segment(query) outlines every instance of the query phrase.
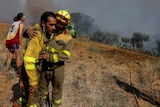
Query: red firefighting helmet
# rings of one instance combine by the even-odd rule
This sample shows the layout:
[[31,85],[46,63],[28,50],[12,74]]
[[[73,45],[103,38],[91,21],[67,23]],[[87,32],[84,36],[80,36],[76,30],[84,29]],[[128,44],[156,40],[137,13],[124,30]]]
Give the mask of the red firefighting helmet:
[[69,14],[68,10],[59,10],[56,15],[56,19],[65,25],[67,25],[70,20],[70,12]]

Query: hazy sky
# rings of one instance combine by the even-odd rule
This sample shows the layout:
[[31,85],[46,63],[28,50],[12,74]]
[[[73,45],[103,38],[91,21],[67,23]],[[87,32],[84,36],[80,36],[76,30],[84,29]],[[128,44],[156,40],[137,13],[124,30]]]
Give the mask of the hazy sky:
[[70,8],[68,9],[72,12],[80,11],[78,12],[83,12],[95,19],[95,24],[96,24],[103,30],[111,31],[120,33],[126,35],[126,36],[133,33],[134,32],[142,32],[152,34],[160,31],[160,0],[55,0],[55,2],[61,4],[61,8]]
[[28,22],[30,21],[39,22],[39,18],[42,12],[48,10],[54,11],[55,12],[59,9],[68,9],[70,13],[75,12],[80,12],[84,13],[94,19],[94,23],[103,31],[106,31],[115,32],[121,35],[122,36],[131,36],[133,32],[140,32],[152,35],[153,34],[157,32],[160,32],[160,0],[3,0],[3,3],[1,0],[0,7],[0,20],[6,21],[8,22],[12,22],[13,17],[19,12],[25,12],[27,15]]

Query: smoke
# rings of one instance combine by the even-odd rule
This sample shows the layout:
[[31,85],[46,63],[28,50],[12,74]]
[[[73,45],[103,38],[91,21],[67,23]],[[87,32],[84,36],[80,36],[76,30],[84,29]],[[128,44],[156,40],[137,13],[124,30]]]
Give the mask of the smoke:
[[26,13],[24,14],[28,17],[27,18],[25,22],[28,25],[38,23],[40,21],[40,17],[43,12],[47,11],[51,11],[56,12],[59,6],[58,4],[55,4],[53,0],[36,0],[38,1],[34,0],[6,0],[2,2],[1,1],[0,8],[0,21],[2,22],[11,23],[13,22],[13,18],[17,15],[17,13],[21,12]]
[[26,4],[26,9],[27,9],[31,16],[30,22],[31,20],[32,23],[36,23],[40,21],[40,17],[42,13],[46,11],[50,11],[54,12],[58,7],[58,4],[55,5],[53,0],[37,0],[39,1],[31,0],[26,0],[25,6]]
[[23,12],[24,11],[22,6],[20,2],[20,0],[3,0],[2,2],[1,0],[0,7],[0,21],[3,22],[8,23],[12,23],[13,22],[13,18],[17,15],[17,13]]
[[152,34],[156,32],[160,32],[160,21],[159,23],[160,15],[160,5],[159,7],[160,1],[158,0],[86,0],[70,0],[64,1],[62,0],[57,0],[57,2],[60,1],[59,2],[63,8],[67,8],[72,12],[83,12],[86,14],[91,16],[95,21],[95,23],[101,30],[106,31],[116,32],[123,36],[131,36],[133,32],[140,32],[150,34]]
[[[70,13],[75,12],[80,12],[90,16],[94,19],[94,23],[97,27],[103,31],[115,32],[121,35],[121,36],[128,37],[132,36],[133,32],[139,32],[147,34],[152,35],[158,32],[160,32],[160,8],[159,3],[160,5],[160,0],[36,0],[4,0],[0,5],[0,21],[10,22],[13,21],[13,17],[19,12],[25,12],[27,18],[26,22],[35,23],[39,22],[41,14],[45,11],[51,11],[55,12],[60,9],[68,9]],[[154,39],[154,36],[150,38]]]
[[39,1],[31,0],[6,0],[0,3],[0,21],[11,22],[12,22],[16,14],[20,12],[24,12],[25,13],[27,17],[27,21],[31,23],[35,23],[39,22],[41,14],[45,11],[51,11],[55,12],[60,9],[68,9],[70,13],[75,12],[81,12],[86,14],[87,15],[91,16],[94,20],[95,25],[103,31],[106,31],[115,32],[123,36],[131,36],[133,32],[140,32],[148,34],[153,34],[157,32],[160,32],[160,8],[159,3],[160,5],[160,0],[37,0]]
[[121,37],[131,37],[134,32],[139,32],[150,35],[151,40],[150,42],[145,44],[145,46],[150,50],[153,46],[154,48],[156,38],[153,35],[157,33],[157,32],[160,33],[160,8],[159,3],[160,5],[160,0],[66,0],[54,0],[57,1],[64,8],[66,8],[70,10],[68,11],[75,12],[81,12],[86,14],[90,16],[94,19],[94,22],[97,27],[103,31],[110,32],[115,32],[121,35]]

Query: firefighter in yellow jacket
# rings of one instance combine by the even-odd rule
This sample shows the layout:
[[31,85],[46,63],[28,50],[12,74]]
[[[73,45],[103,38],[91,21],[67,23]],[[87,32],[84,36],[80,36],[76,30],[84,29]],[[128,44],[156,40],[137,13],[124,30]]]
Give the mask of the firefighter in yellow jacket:
[[22,79],[24,87],[22,95],[19,99],[15,101],[13,106],[16,107],[40,107],[39,102],[39,95],[38,88],[39,76],[36,67],[36,63],[37,65],[40,56],[39,55],[39,54],[44,46],[45,46],[45,41],[49,40],[51,35],[53,35],[55,29],[56,21],[56,15],[52,12],[44,12],[41,17],[41,21],[39,25],[38,23],[39,29],[37,29],[37,35],[28,42],[25,53],[24,52],[23,65],[21,74],[21,78],[19,79]]
[[[38,92],[34,92],[37,88],[38,82],[39,80],[39,88],[40,98],[39,102],[41,106],[46,99],[47,101],[48,93],[48,89],[49,81],[51,81],[53,89],[52,94],[52,103],[53,107],[58,107],[61,105],[62,97],[62,92],[64,77],[64,61],[68,59],[71,55],[72,42],[72,38],[70,34],[65,28],[65,27],[68,23],[70,20],[70,15],[67,10],[59,10],[56,15],[56,25],[55,27],[55,22],[52,18],[52,21],[49,15],[47,18],[47,13],[44,13],[41,17],[41,24],[39,24],[35,25],[35,30],[36,28],[37,35],[29,41],[24,57],[24,65],[29,81],[29,90],[31,94],[32,92],[36,93]],[[36,67],[36,63],[38,60],[42,60],[40,73],[37,73]],[[30,104],[33,105],[38,100],[32,99],[34,102]],[[38,75],[36,74],[40,74],[40,79],[38,79]],[[37,107],[40,105],[36,104],[38,105],[33,107]],[[37,94],[34,95],[38,96]]]
[[[49,91],[48,88],[49,83],[51,80],[52,88],[52,107],[60,107],[62,100],[62,93],[64,77],[64,65],[66,60],[71,56],[72,42],[72,37],[65,27],[68,23],[70,20],[70,15],[68,11],[66,10],[59,10],[56,15],[57,22],[55,31],[55,35],[52,37],[50,37],[50,40],[46,42],[46,45],[44,49],[42,49],[40,57],[40,59],[44,59],[42,62],[42,71],[40,74],[39,89],[41,101],[40,100],[41,105],[47,99]],[[44,53],[46,54],[43,54]]]

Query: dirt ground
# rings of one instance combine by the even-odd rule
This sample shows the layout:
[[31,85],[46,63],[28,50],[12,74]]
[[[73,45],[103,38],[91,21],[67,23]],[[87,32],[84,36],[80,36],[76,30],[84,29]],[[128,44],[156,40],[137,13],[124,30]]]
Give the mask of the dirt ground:
[[[89,40],[85,38],[75,38],[74,41],[72,55],[70,59],[66,61],[65,74],[65,78],[64,85],[62,103],[62,107],[159,107],[160,105],[160,81],[159,83],[160,77],[160,58],[150,56],[130,51],[124,50],[111,46],[100,44]],[[0,73],[1,86],[0,87],[0,107],[11,107],[14,100],[18,98],[20,95],[18,83],[18,79],[15,75],[15,71],[9,72],[4,70],[4,63],[7,57],[7,51],[4,46],[4,41],[0,41],[0,50],[4,50],[0,54],[1,57],[0,62],[1,63],[0,68],[1,68]]]

